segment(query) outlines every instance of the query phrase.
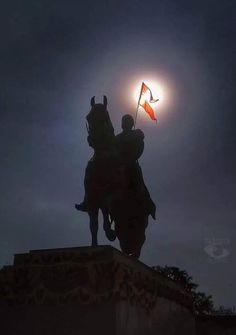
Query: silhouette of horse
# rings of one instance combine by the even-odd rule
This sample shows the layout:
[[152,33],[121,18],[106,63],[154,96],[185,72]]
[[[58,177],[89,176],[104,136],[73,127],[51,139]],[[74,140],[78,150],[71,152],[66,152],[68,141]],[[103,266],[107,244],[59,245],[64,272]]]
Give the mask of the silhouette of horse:
[[[111,224],[107,207],[107,200],[108,190],[111,184],[113,167],[114,163],[112,158],[112,154],[114,138],[114,131],[107,109],[107,99],[104,95],[103,104],[99,103],[95,104],[95,96],[91,100],[91,109],[86,118],[87,119],[88,141],[89,145],[94,149],[94,154],[88,163],[85,174],[85,179],[84,183],[85,187],[85,198],[84,203],[75,205],[76,209],[87,211],[90,219],[90,228],[92,239],[92,246],[96,246],[98,243],[97,237],[98,229],[98,218],[99,210],[101,210],[103,217],[103,228],[107,237],[110,241],[114,241],[116,237],[115,231],[111,229]],[[84,205],[87,208],[83,208]]]
[[[128,255],[139,258],[142,246],[145,240],[145,230],[148,224],[148,214],[142,193],[128,187],[125,174],[124,168],[118,156],[116,151],[114,130],[107,109],[107,98],[104,96],[103,104],[95,104],[95,96],[91,100],[91,110],[87,117],[88,125],[88,143],[94,150],[94,155],[87,165],[85,176],[85,199],[86,207],[90,220],[90,229],[92,237],[92,246],[96,246],[98,242],[97,240],[98,226],[98,214],[100,209],[103,215],[103,225],[107,238],[111,241],[115,240],[117,235],[120,243],[121,250]],[[115,231],[111,229],[111,224],[114,220]],[[83,205],[75,205],[76,208],[80,210]]]

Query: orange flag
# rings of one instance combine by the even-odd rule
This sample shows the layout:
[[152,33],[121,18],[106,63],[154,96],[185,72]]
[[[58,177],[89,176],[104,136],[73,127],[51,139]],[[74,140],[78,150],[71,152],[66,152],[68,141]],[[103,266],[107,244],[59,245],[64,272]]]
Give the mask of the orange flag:
[[[143,107],[152,120],[156,120],[155,114],[153,109],[150,105],[149,103],[153,103],[158,101],[160,99],[153,99],[153,96],[151,91],[149,87],[143,82],[141,88],[140,96],[139,101],[139,105]],[[141,99],[142,95],[147,94],[145,93],[149,91],[149,93],[150,93],[148,101],[145,98],[142,102]],[[141,100],[141,104],[140,102]]]
[[150,105],[145,99],[144,102],[140,104],[149,115],[152,120],[156,120],[155,114],[153,109]]

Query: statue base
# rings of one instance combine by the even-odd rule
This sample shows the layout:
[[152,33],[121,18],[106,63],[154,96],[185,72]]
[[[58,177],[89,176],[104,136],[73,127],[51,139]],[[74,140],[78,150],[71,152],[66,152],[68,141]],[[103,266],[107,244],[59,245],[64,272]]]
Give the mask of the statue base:
[[125,335],[144,335],[161,334],[170,335],[179,334],[195,335],[195,319],[190,297],[174,282],[162,276],[141,262],[126,256],[111,246],[99,246],[97,247],[82,247],[41,250],[33,250],[28,253],[15,255],[13,266],[6,266],[0,270],[0,307],[1,329],[2,334],[13,335],[76,335],[108,334]]

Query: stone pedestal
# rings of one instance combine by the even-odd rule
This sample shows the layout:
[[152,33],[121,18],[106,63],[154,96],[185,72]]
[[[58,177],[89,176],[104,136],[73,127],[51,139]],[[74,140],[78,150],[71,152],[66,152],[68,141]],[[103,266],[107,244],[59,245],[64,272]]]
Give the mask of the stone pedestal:
[[1,333],[5,335],[79,335],[105,334],[114,335],[152,335],[156,334],[175,335],[195,335],[195,324],[191,300],[181,288],[172,281],[165,278],[141,262],[128,257],[110,246],[100,246],[41,250],[35,250],[28,253],[15,255],[13,266],[4,267],[0,272],[0,305]]

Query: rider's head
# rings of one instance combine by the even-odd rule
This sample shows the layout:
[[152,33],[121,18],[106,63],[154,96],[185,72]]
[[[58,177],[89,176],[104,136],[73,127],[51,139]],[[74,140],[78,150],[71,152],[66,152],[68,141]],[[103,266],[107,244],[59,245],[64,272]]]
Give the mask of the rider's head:
[[129,114],[127,114],[123,116],[122,119],[122,129],[125,130],[130,130],[132,129],[134,125],[134,121],[133,117]]

